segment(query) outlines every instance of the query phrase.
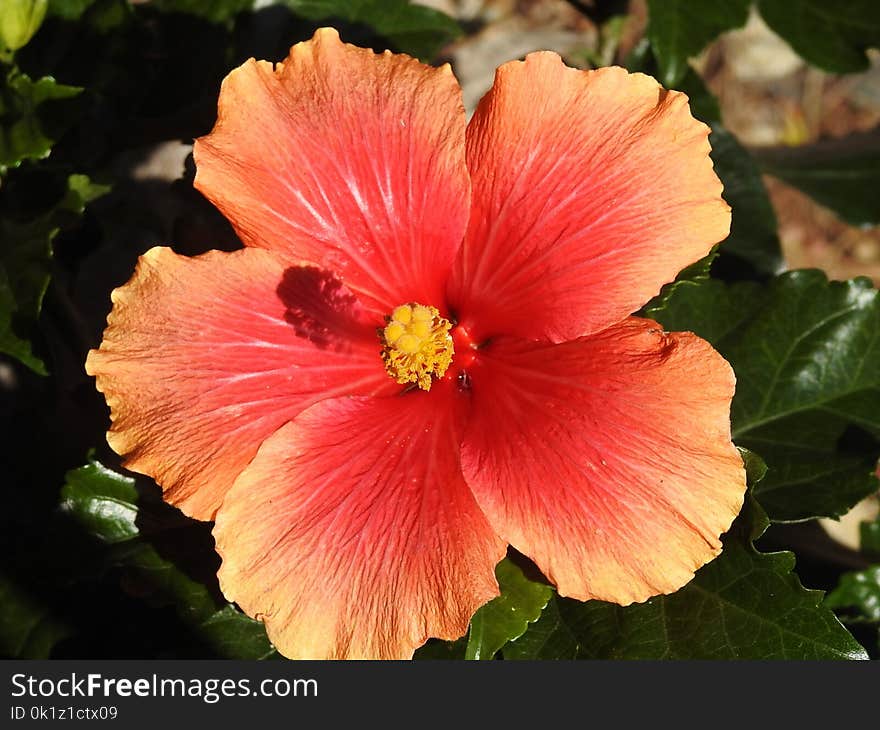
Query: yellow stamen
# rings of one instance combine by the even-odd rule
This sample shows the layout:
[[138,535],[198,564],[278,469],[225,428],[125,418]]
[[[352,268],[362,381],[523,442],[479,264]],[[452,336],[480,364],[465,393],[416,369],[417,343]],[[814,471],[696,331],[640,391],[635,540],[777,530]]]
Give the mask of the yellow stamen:
[[432,377],[443,377],[451,362],[454,352],[452,339],[449,333],[451,328],[450,322],[440,316],[436,308],[414,303],[399,305],[386,320],[386,326],[378,331],[383,344],[382,358],[387,372],[399,384],[415,383],[426,392],[431,389]]
[[403,325],[408,325],[412,318],[412,307],[408,305],[402,305],[395,308],[391,315],[391,319]]
[[390,324],[385,327],[384,336],[386,343],[392,344],[404,334],[406,333],[406,326],[393,320]]

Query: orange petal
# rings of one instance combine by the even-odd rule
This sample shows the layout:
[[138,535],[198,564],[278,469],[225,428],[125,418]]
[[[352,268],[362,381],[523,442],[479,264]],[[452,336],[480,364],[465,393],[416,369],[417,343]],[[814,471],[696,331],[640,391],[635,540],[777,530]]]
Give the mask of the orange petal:
[[663,333],[653,321],[631,318],[599,334],[558,345],[506,340],[488,346],[472,368],[473,415],[462,448],[462,471],[485,514],[500,536],[534,560],[562,594],[583,600],[596,598],[624,605],[678,589],[721,550],[720,535],[728,528],[742,505],[746,477],[740,456],[731,442],[729,414],[735,379],[729,365],[706,342],[689,333]]
[[473,189],[473,209],[466,239],[458,257],[450,290],[450,304],[479,340],[502,334],[563,341],[604,329],[641,307],[684,267],[702,257],[729,232],[730,214],[709,157],[708,127],[692,118],[685,94],[665,90],[651,77],[616,68],[582,71],[565,67],[556,53],[531,53],[524,62],[511,62],[498,69],[493,89],[482,99],[467,129],[467,154]]
[[276,65],[251,59],[228,75],[221,88],[217,123],[211,134],[196,141],[194,152],[197,168],[195,184],[229,219],[246,245],[270,249],[293,258],[310,261],[340,274],[349,287],[370,297],[382,313],[405,301],[441,302],[446,279],[466,226],[469,206],[469,185],[464,156],[465,115],[459,87],[448,66],[435,70],[405,55],[382,54],[341,43],[335,29],[319,29],[312,40],[295,45],[284,62]]
[[133,279],[113,293],[113,307],[101,347],[90,352],[86,365],[111,408],[112,427],[107,437],[112,449],[124,456],[127,469],[152,476],[164,489],[166,499],[197,519],[211,519],[230,486],[264,440],[287,421],[320,398],[394,390],[379,357],[374,323],[362,321],[352,294],[347,294],[332,277],[312,267],[285,266],[274,253],[250,249],[231,253],[211,252],[196,258],[181,257],[167,248],[153,248],[141,258]]
[[504,556],[505,546],[494,534],[461,477],[458,458],[458,431],[450,407],[450,384],[438,382],[430,393],[413,392],[401,397],[325,401],[309,409],[267,441],[237,481],[218,514],[214,534],[223,561],[218,575],[225,595],[252,616],[264,621],[270,638],[280,652],[291,658],[353,658],[404,659],[431,636],[452,640],[464,634],[474,610],[499,593],[493,567]]

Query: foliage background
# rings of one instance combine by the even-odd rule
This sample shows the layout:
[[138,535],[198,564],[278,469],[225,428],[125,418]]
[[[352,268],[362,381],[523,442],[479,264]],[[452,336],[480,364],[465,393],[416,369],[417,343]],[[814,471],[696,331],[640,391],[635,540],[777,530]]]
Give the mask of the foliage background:
[[[191,141],[212,127],[220,80],[248,56],[277,60],[321,25],[335,25],[348,42],[453,63],[470,108],[487,88],[496,65],[542,47],[561,51],[570,65],[586,67],[616,63],[654,74],[667,86],[688,92],[694,113],[712,126],[713,159],[735,213],[732,234],[714,255],[688,269],[642,311],[670,329],[694,331],[711,341],[733,364],[740,382],[732,413],[735,439],[749,466],[751,497],[725,540],[725,551],[680,592],[629,608],[559,599],[525,559],[513,553],[497,568],[504,595],[477,612],[468,635],[456,643],[431,642],[417,653],[422,658],[859,658],[880,656],[880,523],[876,517],[876,469],[880,445],[880,304],[871,277],[880,273],[880,55],[880,4],[867,0],[592,0],[434,0],[417,4],[401,0],[5,0],[0,11],[0,409],[3,491],[0,513],[0,656],[27,658],[277,657],[260,627],[222,599],[209,525],[189,520],[163,503],[155,483],[123,472],[104,441],[108,412],[83,368],[86,351],[100,341],[111,289],[129,279],[138,255],[155,244],[169,244],[185,255],[240,246],[227,222],[192,187]],[[849,514],[843,524],[820,522]]]

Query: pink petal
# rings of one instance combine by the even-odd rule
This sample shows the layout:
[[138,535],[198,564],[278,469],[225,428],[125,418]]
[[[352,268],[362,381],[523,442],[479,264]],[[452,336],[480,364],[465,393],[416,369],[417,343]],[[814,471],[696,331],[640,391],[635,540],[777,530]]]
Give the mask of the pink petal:
[[442,303],[447,276],[466,227],[469,203],[469,184],[464,155],[465,116],[459,87],[448,66],[436,70],[404,55],[381,54],[341,43],[335,29],[319,29],[312,40],[295,45],[283,63],[250,60],[229,74],[221,89],[217,124],[210,134],[197,140],[194,151],[197,167],[196,185],[229,219],[246,245],[271,249],[294,260],[306,260],[341,274],[347,286],[365,295],[383,313],[404,302]]
[[252,249],[230,253],[212,252],[196,258],[181,257],[167,248],[153,248],[142,257],[133,279],[113,293],[113,307],[101,347],[90,352],[86,366],[111,407],[112,426],[107,438],[128,469],[154,477],[164,490],[166,499],[197,519],[211,519],[231,485],[264,440],[303,409],[325,397],[399,390],[383,371],[374,321],[364,320],[356,301],[331,275],[313,267],[286,266],[274,253]]
[[457,397],[449,383],[438,383],[430,393],[412,392],[400,397],[326,400],[303,413],[266,442],[251,465],[241,475],[218,513],[214,536],[223,561],[219,574],[224,593],[250,615],[264,621],[270,638],[280,652],[291,658],[353,658],[404,659],[430,637],[454,639],[465,633],[471,614],[498,593],[493,567],[504,556],[505,546],[494,534],[461,477],[458,456],[459,435],[451,399]]
[[653,321],[631,318],[601,333],[559,345],[508,340],[495,342],[484,350],[471,369],[473,408],[462,449],[462,471],[478,502],[499,535],[536,562],[562,595],[627,604],[679,588],[722,549],[719,537],[730,525],[744,501],[745,477],[742,461],[730,438],[729,411],[735,380],[729,365],[706,342],[689,333],[663,333]]
[[494,87],[482,100],[467,129],[467,157],[473,185],[473,207],[466,239],[458,257],[450,290],[450,306],[479,340],[503,334],[563,341],[604,329],[641,307],[684,267],[700,258],[729,233],[730,214],[709,157],[708,127],[692,118],[685,95],[663,89],[653,78],[614,67],[584,72],[566,67],[555,53],[537,53],[498,68]]

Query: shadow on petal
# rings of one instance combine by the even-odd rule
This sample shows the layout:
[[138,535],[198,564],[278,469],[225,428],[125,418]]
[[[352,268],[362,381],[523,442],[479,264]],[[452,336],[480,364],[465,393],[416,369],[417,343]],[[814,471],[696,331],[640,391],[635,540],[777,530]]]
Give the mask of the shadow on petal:
[[314,266],[297,266],[286,269],[276,292],[286,308],[284,319],[293,326],[298,336],[308,340],[321,349],[347,349],[352,341],[362,342],[371,338],[376,339],[375,330],[366,320],[365,314],[354,294],[346,288],[341,280],[331,272]]

